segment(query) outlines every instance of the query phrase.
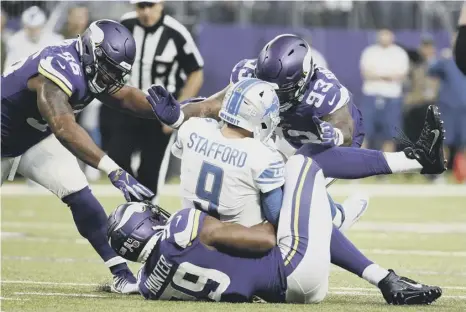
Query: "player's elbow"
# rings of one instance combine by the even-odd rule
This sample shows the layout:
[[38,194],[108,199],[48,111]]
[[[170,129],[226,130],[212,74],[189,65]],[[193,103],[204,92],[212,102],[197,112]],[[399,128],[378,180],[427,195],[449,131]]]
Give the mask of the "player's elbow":
[[74,121],[74,116],[71,118],[67,116],[62,116],[54,118],[52,120],[48,122],[49,126],[53,133],[59,141],[69,141],[73,135],[75,127],[78,126],[75,120]]
[[264,237],[262,244],[261,244],[263,248],[263,251],[268,251],[275,247],[276,245],[276,239],[274,235],[266,235],[266,237]]

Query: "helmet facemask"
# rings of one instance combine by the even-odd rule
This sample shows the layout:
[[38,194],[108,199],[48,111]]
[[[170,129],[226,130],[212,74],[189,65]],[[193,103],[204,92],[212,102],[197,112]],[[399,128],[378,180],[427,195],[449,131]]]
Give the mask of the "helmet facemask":
[[[89,71],[92,72],[93,77],[89,79],[89,87],[93,93],[102,93],[113,94],[120,90],[125,84],[127,80],[128,76],[131,71],[130,69],[125,68],[119,64],[117,64],[107,57],[104,50],[97,47],[95,50],[96,61],[92,67]],[[89,67],[89,66],[85,68],[87,72]]]

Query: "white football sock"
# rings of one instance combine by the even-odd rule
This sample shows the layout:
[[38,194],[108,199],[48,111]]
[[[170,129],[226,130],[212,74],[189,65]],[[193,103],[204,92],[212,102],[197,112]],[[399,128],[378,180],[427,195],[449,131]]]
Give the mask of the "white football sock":
[[420,172],[423,167],[417,160],[407,158],[404,152],[392,152],[388,153],[384,153],[387,163],[393,173],[416,172]]
[[389,271],[385,269],[380,267],[379,265],[375,263],[370,265],[364,270],[361,277],[370,283],[375,286],[378,286],[378,283],[389,274]]

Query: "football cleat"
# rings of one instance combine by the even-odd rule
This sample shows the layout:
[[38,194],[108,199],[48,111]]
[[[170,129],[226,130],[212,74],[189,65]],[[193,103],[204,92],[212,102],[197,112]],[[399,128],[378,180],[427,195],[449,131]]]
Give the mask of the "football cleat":
[[111,286],[111,292],[122,294],[139,294],[139,289],[138,284],[135,278],[130,271],[125,272],[125,273],[113,276],[113,282]]
[[383,279],[379,282],[378,286],[381,291],[384,298],[388,304],[399,305],[425,305],[430,304],[439,298],[442,294],[442,288],[435,286],[429,286],[418,283],[408,278],[399,276],[392,270],[389,270],[390,273]]
[[438,174],[443,173],[446,169],[446,161],[444,157],[443,148],[444,135],[443,122],[440,118],[440,113],[437,106],[433,105],[430,105],[427,111],[424,125],[418,140],[415,143],[403,141],[409,145],[409,146],[403,150],[408,158],[417,160],[423,167],[420,174]]
[[360,193],[356,193],[346,199],[341,205],[344,211],[344,218],[342,223],[339,228],[341,232],[344,232],[350,228],[360,219],[367,209],[369,204],[369,197],[365,194]]

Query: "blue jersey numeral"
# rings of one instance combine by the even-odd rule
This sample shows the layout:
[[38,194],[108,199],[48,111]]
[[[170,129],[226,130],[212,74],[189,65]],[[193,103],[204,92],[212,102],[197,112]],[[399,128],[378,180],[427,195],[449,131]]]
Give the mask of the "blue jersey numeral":
[[[198,179],[196,189],[196,195],[198,198],[209,202],[207,214],[208,213],[213,216],[218,218],[218,210],[219,200],[221,192],[224,172],[222,168],[214,165],[207,162],[203,162]],[[209,175],[211,178],[211,183],[207,184]]]

